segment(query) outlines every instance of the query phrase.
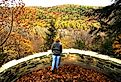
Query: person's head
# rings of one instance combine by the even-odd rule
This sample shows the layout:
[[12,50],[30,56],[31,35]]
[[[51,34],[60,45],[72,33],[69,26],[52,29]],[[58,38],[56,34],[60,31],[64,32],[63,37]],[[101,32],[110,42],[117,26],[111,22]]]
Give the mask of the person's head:
[[56,37],[55,42],[60,42],[60,40],[61,39],[57,38]]

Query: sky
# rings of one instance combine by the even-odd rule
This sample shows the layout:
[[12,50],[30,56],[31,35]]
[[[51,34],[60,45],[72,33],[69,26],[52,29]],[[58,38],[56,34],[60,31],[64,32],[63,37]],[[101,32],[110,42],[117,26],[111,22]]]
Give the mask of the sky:
[[[25,4],[25,6],[38,6],[49,7],[58,5],[69,4],[81,5],[92,6],[106,6],[111,4],[116,0],[23,0],[23,1]],[[0,0],[0,4],[1,2],[3,0]],[[10,2],[13,0],[8,0]],[[14,1],[18,1],[20,0],[16,0]]]
[[38,6],[49,7],[58,5],[69,4],[83,5],[94,6],[106,6],[111,4],[114,2],[110,2],[113,0],[23,0],[23,2],[24,2],[26,6]]

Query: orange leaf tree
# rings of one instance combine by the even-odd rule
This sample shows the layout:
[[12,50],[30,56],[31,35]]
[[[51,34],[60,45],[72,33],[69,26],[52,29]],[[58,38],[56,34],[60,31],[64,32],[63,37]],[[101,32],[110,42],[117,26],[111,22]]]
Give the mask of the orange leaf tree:
[[0,3],[0,65],[4,63],[7,55],[4,53],[4,49],[2,48],[6,45],[5,44],[8,40],[13,30],[14,24],[14,20],[16,20],[17,16],[22,8],[23,8],[24,4],[22,0],[1,0]]
[[0,19],[0,47],[3,46],[9,37],[12,31],[12,30],[14,23],[15,18],[19,12],[20,10],[24,5],[23,1],[21,0],[2,0],[0,3],[0,16],[1,14]]

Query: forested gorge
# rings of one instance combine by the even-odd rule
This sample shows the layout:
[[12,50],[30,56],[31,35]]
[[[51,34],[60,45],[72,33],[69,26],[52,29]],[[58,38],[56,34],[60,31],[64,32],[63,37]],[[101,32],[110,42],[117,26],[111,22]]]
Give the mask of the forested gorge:
[[[101,53],[115,57],[121,59],[121,21],[120,16],[121,12],[120,11],[121,7],[119,1],[116,2],[116,3],[106,7],[93,7],[89,6],[71,5],[70,4],[44,8],[45,7],[22,7],[24,6],[16,7],[0,7],[0,59],[0,65],[1,65],[13,59],[17,59],[39,52],[47,51],[50,47],[54,39],[58,37],[60,38],[62,43],[63,43],[63,48],[75,48],[79,49],[97,51],[95,52]],[[5,38],[8,37],[7,39]]]

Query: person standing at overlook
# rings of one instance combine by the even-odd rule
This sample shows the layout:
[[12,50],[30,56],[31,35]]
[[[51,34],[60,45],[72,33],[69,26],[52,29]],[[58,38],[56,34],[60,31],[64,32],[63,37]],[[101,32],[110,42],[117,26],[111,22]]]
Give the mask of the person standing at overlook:
[[62,52],[62,45],[59,39],[60,38],[57,38],[52,45],[51,48],[53,54],[52,57],[52,73],[54,73],[54,69],[58,69],[60,62],[60,60],[61,56],[60,56]]

